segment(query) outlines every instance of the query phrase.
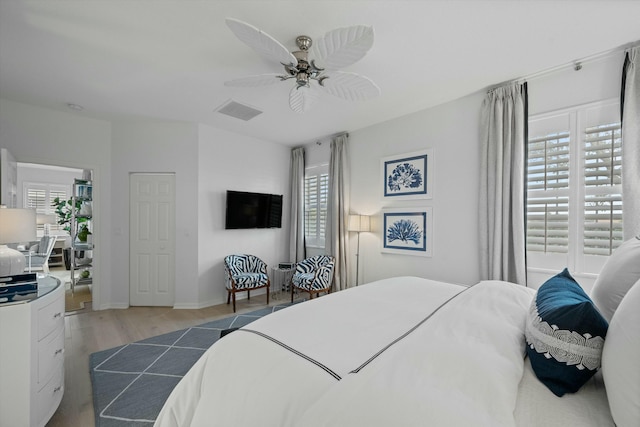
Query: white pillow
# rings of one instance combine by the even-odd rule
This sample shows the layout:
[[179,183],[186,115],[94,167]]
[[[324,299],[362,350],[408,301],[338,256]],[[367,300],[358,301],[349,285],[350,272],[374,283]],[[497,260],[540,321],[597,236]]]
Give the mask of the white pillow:
[[604,317],[609,321],[611,321],[613,314],[627,292],[640,277],[640,235],[625,242],[615,250],[606,262],[596,280],[590,295],[591,299]]
[[609,326],[602,354],[602,373],[613,418],[618,427],[637,427],[640,423],[640,280],[638,280],[628,292],[620,304],[613,317]]

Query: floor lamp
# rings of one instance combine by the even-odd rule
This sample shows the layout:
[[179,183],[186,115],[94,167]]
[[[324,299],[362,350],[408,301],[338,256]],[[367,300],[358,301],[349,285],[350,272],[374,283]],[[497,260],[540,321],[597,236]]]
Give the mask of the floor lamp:
[[356,286],[358,286],[359,264],[359,252],[360,232],[370,232],[370,217],[365,215],[351,214],[349,217],[348,231],[353,232],[357,232],[357,242],[356,265]]

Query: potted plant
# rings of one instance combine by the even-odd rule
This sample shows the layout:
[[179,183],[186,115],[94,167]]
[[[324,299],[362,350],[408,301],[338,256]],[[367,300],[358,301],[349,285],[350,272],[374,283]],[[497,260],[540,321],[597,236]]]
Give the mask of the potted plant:
[[[73,200],[72,199],[62,200],[57,196],[54,200],[55,212],[58,216],[58,224],[64,226],[63,229],[72,235],[71,228],[71,223]],[[78,227],[76,237],[82,242],[86,242],[88,235],[93,234],[89,231],[88,224],[88,218],[80,216],[79,218],[77,215],[75,219]],[[76,212],[79,212],[81,207],[81,201],[76,201],[75,206]]]

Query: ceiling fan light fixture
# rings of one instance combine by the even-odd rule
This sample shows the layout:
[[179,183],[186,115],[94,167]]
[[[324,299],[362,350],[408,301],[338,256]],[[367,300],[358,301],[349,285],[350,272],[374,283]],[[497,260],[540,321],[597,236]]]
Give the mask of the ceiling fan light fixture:
[[306,52],[312,45],[312,40],[309,36],[301,35],[296,38],[296,43],[300,50],[301,50]]
[[[373,28],[366,26],[356,26],[336,29],[327,33],[314,44],[310,36],[300,35],[295,39],[299,50],[290,52],[274,38],[254,26],[232,18],[226,18],[227,25],[238,38],[258,53],[270,59],[278,62],[284,67],[285,75],[265,74],[245,77],[225,82],[225,86],[246,87],[255,87],[296,78],[296,85],[290,90],[289,103],[292,110],[299,113],[307,111],[315,102],[320,91],[351,101],[361,101],[379,95],[380,91],[373,81],[357,74],[339,71],[336,70],[350,65],[361,59],[373,45]],[[314,79],[318,84],[311,84]],[[320,65],[316,65],[316,59]],[[310,54],[313,59],[309,60]]]

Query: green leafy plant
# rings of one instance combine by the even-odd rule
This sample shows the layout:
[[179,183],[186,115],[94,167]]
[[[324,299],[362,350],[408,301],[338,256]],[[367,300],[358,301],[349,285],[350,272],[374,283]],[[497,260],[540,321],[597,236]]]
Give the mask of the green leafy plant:
[[[73,199],[62,200],[58,197],[56,197],[53,202],[55,207],[55,212],[58,217],[58,224],[64,226],[63,229],[71,234],[71,222],[73,203]],[[88,218],[84,217],[76,217],[76,222],[78,226],[77,236],[80,241],[86,242],[88,235],[92,234],[88,228]],[[75,201],[75,208],[77,212],[81,209],[81,201]]]

